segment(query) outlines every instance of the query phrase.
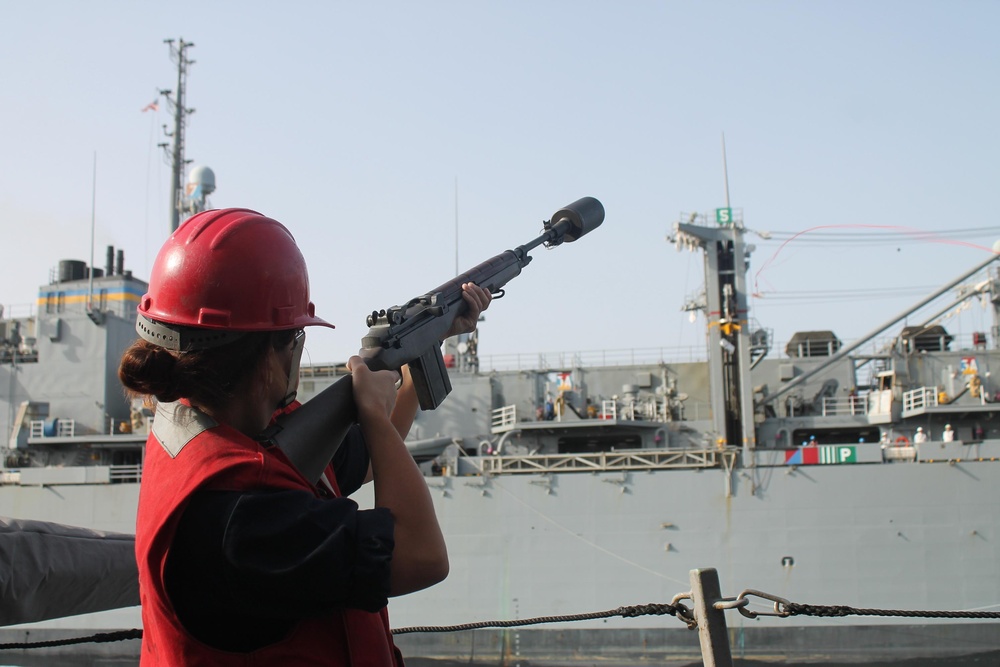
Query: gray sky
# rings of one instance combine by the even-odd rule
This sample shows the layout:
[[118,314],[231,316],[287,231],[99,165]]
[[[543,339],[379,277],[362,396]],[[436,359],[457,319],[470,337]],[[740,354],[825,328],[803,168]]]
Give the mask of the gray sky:
[[[1000,178],[999,3],[986,1],[430,2],[5,2],[0,5],[0,58],[5,101],[0,106],[0,213],[3,229],[0,302],[16,313],[27,308],[60,259],[89,259],[94,152],[97,156],[96,241],[98,266],[108,244],[124,250],[127,267],[144,279],[167,230],[167,169],[158,148],[167,111],[140,113],[161,88],[174,88],[176,73],[163,38],[192,40],[187,157],[216,171],[215,207],[252,207],[289,225],[308,259],[317,312],[339,328],[310,336],[307,362],[342,361],[358,348],[366,313],[405,301],[448,280],[461,270],[535,237],[554,210],[585,195],[598,197],[608,210],[605,225],[576,244],[540,252],[488,314],[480,336],[483,355],[660,347],[703,347],[704,319],[691,323],[680,307],[702,284],[701,255],[677,251],[664,239],[683,212],[709,212],[725,203],[720,136],[726,133],[731,201],[750,229],[786,233],[769,242],[757,239],[750,272],[754,317],[784,342],[797,330],[830,329],[849,341],[986,257],[1000,230],[992,203]],[[945,325],[955,334],[990,329],[992,316],[978,307]]]

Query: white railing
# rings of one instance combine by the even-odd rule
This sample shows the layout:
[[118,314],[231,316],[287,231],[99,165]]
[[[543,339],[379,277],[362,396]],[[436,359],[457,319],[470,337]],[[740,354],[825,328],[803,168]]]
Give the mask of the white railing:
[[[668,422],[668,412],[667,399],[663,397],[650,397],[633,401],[627,401],[611,399],[602,400],[600,410],[587,420],[634,420]],[[493,409],[491,413],[491,430],[494,434],[506,432],[517,428],[518,422],[515,404]],[[554,422],[561,422],[563,413],[560,412],[561,403],[555,402]]]
[[[54,437],[73,437],[75,434],[75,419],[56,419]],[[31,420],[29,426],[29,436],[32,438],[39,438],[46,437],[45,430],[45,420]]]
[[480,355],[480,370],[506,371],[511,370],[565,369],[588,367],[646,365],[668,363],[701,362],[707,359],[704,346],[692,346],[690,347],[666,347],[557,352],[499,354],[493,355]]
[[938,395],[935,387],[922,387],[917,389],[903,393],[903,415],[931,407],[938,406]]
[[500,408],[494,409],[492,413],[491,429],[492,433],[498,433],[508,431],[514,428],[517,422],[516,409],[516,405],[509,405]]
[[3,304],[0,310],[5,318],[10,320],[21,319],[26,319],[35,317],[37,313],[37,304],[33,303],[22,303],[20,304]]
[[852,396],[841,398],[823,398],[822,411],[823,416],[867,415],[869,403],[867,394],[864,396]]
[[636,450],[603,452],[592,454],[567,454],[483,457],[481,461],[483,474],[506,474],[562,472],[589,472],[631,470],[708,468],[724,466],[731,469],[738,452],[736,448],[702,450]]
[[[569,369],[581,367],[635,366],[675,363],[694,363],[707,361],[707,349],[701,345],[690,346],[654,347],[573,351],[562,351],[490,354],[479,354],[479,372]],[[301,377],[333,377],[346,374],[343,362],[324,362],[302,366]],[[892,337],[881,337],[872,340],[857,350],[855,354],[887,354],[896,339]],[[953,340],[950,346],[951,351],[981,349],[985,344],[974,339],[972,334],[953,334]],[[785,350],[788,341],[772,341],[771,351],[766,358],[773,360],[790,360]],[[862,368],[862,376],[871,368],[871,364],[865,364]],[[841,346],[853,345],[854,340],[843,340]],[[812,357],[817,362],[824,357]]]
[[[579,351],[566,351],[480,355],[480,371],[490,371],[557,369],[571,369],[577,367],[590,367],[644,365],[668,363],[703,362],[707,360],[707,351],[703,345],[690,346],[656,347]],[[885,352],[892,347],[895,337],[882,337],[871,340],[854,353],[878,354]],[[975,340],[972,334],[953,334],[950,350],[962,350],[981,349],[984,344]],[[775,360],[792,358],[786,354],[787,341],[772,341],[771,352],[766,358]],[[843,340],[841,346],[853,344],[854,340]],[[811,359],[821,360],[822,356]]]
[[111,482],[140,482],[141,480],[143,467],[142,464],[136,464],[134,465],[114,465],[110,466],[110,478]]
[[57,419],[56,424],[56,435],[59,437],[73,437],[75,434],[75,420],[71,419]]

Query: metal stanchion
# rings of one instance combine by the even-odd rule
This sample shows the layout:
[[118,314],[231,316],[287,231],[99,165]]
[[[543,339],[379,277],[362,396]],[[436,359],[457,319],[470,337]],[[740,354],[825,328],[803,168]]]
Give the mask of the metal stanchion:
[[724,610],[715,608],[716,603],[722,601],[721,589],[717,572],[714,568],[690,570],[691,592],[694,615],[697,622],[704,667],[733,667]]

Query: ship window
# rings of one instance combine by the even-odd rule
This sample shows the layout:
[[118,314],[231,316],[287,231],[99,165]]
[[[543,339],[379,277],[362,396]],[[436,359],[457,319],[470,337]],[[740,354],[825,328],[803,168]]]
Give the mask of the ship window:
[[641,448],[642,444],[641,437],[637,434],[629,434],[625,435],[602,435],[562,437],[558,439],[558,453],[594,453],[619,449],[634,449]]
[[796,429],[792,434],[791,446],[796,447],[809,442],[813,435],[819,445],[867,443],[879,443],[880,433],[877,427],[866,426],[866,427],[820,430],[822,429]]
[[53,291],[45,294],[45,309],[46,313],[58,313],[64,311],[65,299],[65,293]]

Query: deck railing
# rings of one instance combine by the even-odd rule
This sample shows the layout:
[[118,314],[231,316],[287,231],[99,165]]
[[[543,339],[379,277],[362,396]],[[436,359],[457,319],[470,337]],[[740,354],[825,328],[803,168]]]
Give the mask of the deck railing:
[[[479,354],[479,373],[494,371],[568,370],[573,368],[688,363],[706,362],[708,354],[704,345],[692,345],[570,351],[558,351],[494,354]],[[987,345],[973,334],[955,334],[950,345],[950,351],[992,349],[992,345]],[[873,355],[888,354],[896,339],[892,337],[880,337],[870,341],[853,353],[857,355]],[[318,377],[343,373],[343,363],[325,363],[303,368],[303,374]],[[773,341],[767,359],[776,360],[793,360],[786,352],[787,341]],[[852,344],[854,340],[843,340],[842,345]],[[809,357],[817,362],[824,357]]]
[[517,420],[515,405],[509,405],[493,410],[492,415],[491,429],[494,434],[508,431],[515,428]]
[[938,404],[938,395],[935,387],[923,387],[903,393],[903,415],[923,410],[929,407],[936,407]]
[[31,438],[41,438],[47,435],[53,435],[56,437],[73,437],[75,434],[75,419],[60,418],[55,421],[55,434],[45,434],[45,420],[31,420],[29,427],[29,434]]
[[823,399],[822,408],[822,416],[867,415],[869,403],[867,394],[864,396],[835,397],[833,398],[827,397]]
[[596,472],[607,471],[709,468],[725,466],[731,468],[739,451],[737,447],[722,449],[690,450],[629,450],[602,452],[591,454],[566,454],[483,457],[480,461],[482,474],[554,473],[559,472]]
[[110,481],[113,483],[139,482],[141,481],[143,467],[142,464],[135,464],[133,465],[114,465],[110,466]]

